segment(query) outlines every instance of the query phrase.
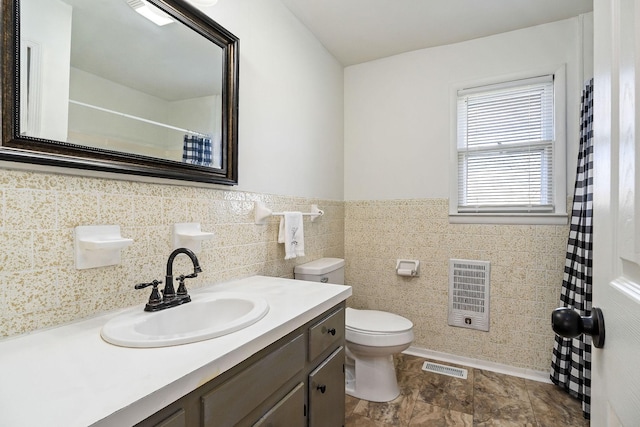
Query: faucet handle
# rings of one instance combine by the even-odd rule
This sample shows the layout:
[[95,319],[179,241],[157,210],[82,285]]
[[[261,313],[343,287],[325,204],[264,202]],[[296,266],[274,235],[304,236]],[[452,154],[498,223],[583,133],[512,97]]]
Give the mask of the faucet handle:
[[160,303],[162,299],[158,290],[158,285],[162,283],[162,281],[155,280],[151,281],[153,282],[136,284],[134,287],[136,289],[142,289],[153,285],[153,288],[147,305],[154,305]]
[[134,285],[134,288],[137,289],[141,289],[151,286],[153,286],[155,290],[159,284],[162,284],[162,281],[154,280],[152,282],[146,283],[142,283]]
[[185,285],[184,283],[185,279],[189,278],[193,278],[197,277],[197,273],[192,273],[194,274],[186,275],[181,275],[176,278],[178,280],[179,284],[176,294],[177,296],[181,296],[183,297],[188,296],[187,290]]

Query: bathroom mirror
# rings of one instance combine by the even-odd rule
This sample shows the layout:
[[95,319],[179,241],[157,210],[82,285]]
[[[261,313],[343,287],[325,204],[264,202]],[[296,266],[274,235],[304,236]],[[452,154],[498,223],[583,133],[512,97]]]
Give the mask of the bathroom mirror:
[[237,184],[238,58],[238,38],[184,0],[2,0],[3,25],[2,112],[2,141],[0,160],[142,176],[231,185]]

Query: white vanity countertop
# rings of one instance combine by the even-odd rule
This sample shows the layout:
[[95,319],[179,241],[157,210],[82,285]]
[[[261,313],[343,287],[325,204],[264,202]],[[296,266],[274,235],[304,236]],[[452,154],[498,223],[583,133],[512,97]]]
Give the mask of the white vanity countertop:
[[100,336],[101,327],[110,319],[123,310],[66,325],[0,341],[0,426],[58,426],[62,427],[83,426],[131,426],[142,420],[222,373],[351,296],[351,287],[260,276],[253,277],[217,284],[191,293],[194,300],[200,292],[229,291],[263,296],[269,302],[270,310],[262,320],[240,331],[221,337],[185,345],[157,348],[123,348],[106,343]]

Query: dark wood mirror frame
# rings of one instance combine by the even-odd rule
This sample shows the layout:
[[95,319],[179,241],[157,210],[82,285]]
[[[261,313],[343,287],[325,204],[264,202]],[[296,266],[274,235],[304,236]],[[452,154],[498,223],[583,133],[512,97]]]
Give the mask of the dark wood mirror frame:
[[20,27],[19,0],[2,0],[2,115],[2,145],[0,149],[0,161],[6,161],[150,177],[215,184],[234,185],[238,183],[238,111],[239,39],[206,15],[183,0],[148,0],[182,23],[223,49],[222,98],[222,169],[193,165],[150,157],[70,144],[62,142],[19,135],[20,104],[19,93],[20,84],[19,31]]

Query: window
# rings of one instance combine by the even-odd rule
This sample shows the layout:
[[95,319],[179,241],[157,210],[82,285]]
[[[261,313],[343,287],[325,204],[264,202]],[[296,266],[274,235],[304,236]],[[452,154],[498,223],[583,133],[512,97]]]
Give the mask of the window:
[[564,109],[564,102],[556,102],[559,91],[554,74],[537,77],[457,90],[455,154],[457,171],[452,192],[450,213],[454,216],[467,217],[476,217],[475,221],[453,221],[458,222],[477,222],[479,218],[500,217],[521,217],[565,215],[566,208],[564,172],[564,141],[558,138],[558,122],[565,120],[558,114],[558,108]]

